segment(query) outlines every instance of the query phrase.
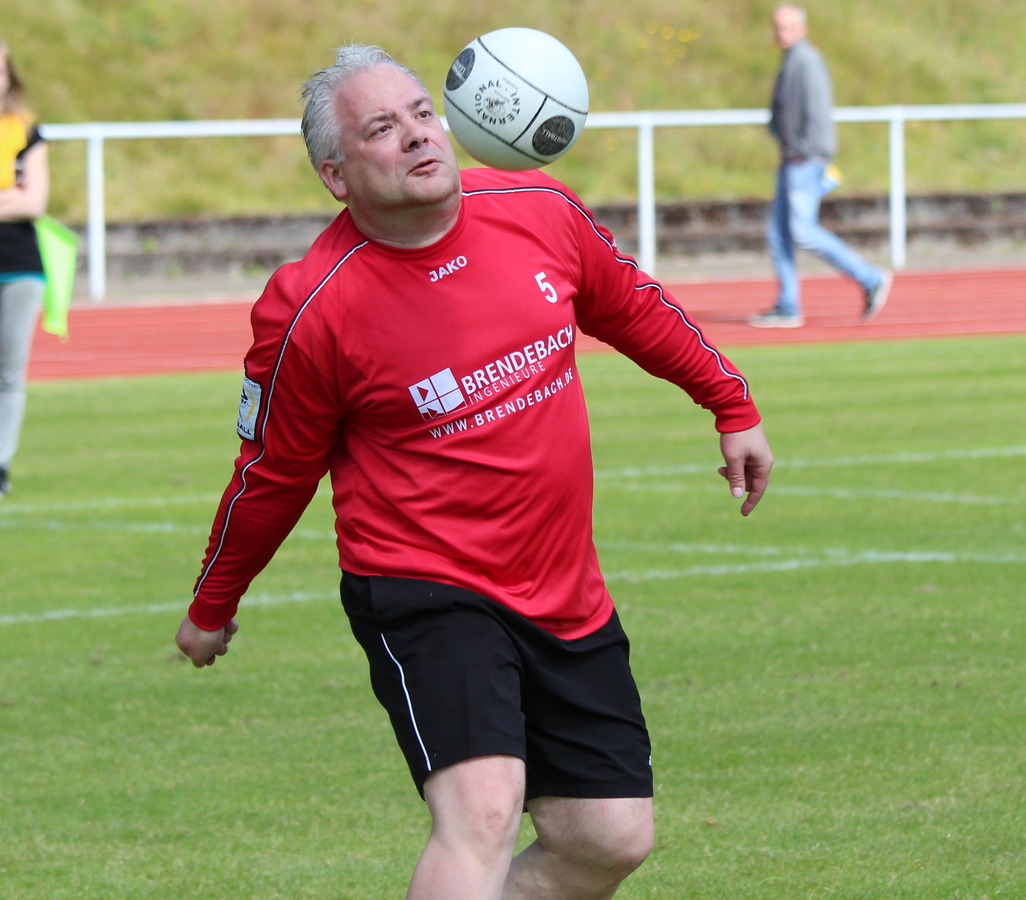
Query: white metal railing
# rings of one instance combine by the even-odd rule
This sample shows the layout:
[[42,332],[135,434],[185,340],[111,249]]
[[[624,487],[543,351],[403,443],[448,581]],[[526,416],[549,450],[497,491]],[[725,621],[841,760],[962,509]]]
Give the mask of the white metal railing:
[[[106,235],[104,147],[107,140],[299,135],[299,119],[273,119],[265,120],[217,120],[182,122],[55,124],[43,126],[44,137],[52,141],[85,140],[87,147],[87,266],[90,298],[100,301],[106,294]],[[755,125],[766,125],[770,114],[764,108],[704,111],[653,111],[590,113],[585,128],[634,129],[637,133],[637,160],[638,262],[646,271],[656,274],[656,223],[654,137],[656,128]],[[835,121],[849,123],[888,123],[889,156],[889,240],[891,264],[897,270],[906,266],[907,204],[905,181],[905,124],[911,122],[1001,119],[1026,119],[1026,104],[1002,104],[862,107],[845,107],[834,110]]]

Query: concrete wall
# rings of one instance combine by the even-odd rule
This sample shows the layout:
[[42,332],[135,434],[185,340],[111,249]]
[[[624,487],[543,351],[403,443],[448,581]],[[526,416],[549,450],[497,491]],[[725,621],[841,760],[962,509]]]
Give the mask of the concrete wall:
[[[299,258],[333,216],[317,215],[197,219],[108,225],[108,278],[167,277],[213,273],[244,275],[272,270],[285,261]],[[925,244],[950,245],[970,249],[1001,241],[1026,242],[1026,194],[911,196],[908,203],[908,240],[910,249]],[[658,207],[657,240],[659,255],[699,255],[764,251],[763,229],[768,205],[764,200],[663,204]],[[820,221],[863,251],[884,252],[888,239],[888,198],[838,196],[825,198]],[[623,251],[635,254],[637,247],[637,208],[627,204],[594,206],[595,217],[612,231]]]

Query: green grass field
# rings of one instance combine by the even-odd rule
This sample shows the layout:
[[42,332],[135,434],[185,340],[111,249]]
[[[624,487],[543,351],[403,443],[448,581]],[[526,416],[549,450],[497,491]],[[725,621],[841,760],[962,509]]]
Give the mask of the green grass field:
[[[750,519],[741,518],[720,477],[709,415],[616,355],[593,354],[580,361],[593,417],[597,479],[597,541],[629,634],[654,740],[658,831],[656,853],[617,895],[628,900],[979,900],[1026,897],[1026,761],[1023,706],[1026,416],[1021,415],[1025,336],[736,348],[730,355],[749,375],[778,459],[771,491]],[[0,508],[0,895],[11,900],[165,900],[170,897],[383,900],[400,897],[426,834],[427,818],[368,686],[364,663],[337,604],[337,573],[327,496],[322,493],[243,605],[232,653],[210,670],[196,671],[179,656],[171,639],[188,602],[214,508],[237,448],[234,424],[240,373],[33,383],[13,493]]]

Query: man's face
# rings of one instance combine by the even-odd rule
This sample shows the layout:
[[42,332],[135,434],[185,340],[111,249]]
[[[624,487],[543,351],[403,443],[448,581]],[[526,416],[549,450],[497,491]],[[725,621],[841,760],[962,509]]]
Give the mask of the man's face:
[[415,207],[447,202],[460,191],[459,170],[455,152],[431,100],[419,83],[404,73],[388,65],[381,65],[354,75],[337,97],[336,108],[341,128],[342,161],[326,172],[322,163],[321,176],[335,196],[367,215],[401,211]]
[[801,14],[796,8],[784,6],[775,12],[773,21],[775,38],[778,45],[782,50],[788,50],[806,36],[806,27]]

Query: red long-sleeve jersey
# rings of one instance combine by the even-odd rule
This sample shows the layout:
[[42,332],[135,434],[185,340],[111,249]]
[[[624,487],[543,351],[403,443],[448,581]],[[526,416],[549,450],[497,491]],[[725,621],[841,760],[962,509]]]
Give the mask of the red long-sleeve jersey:
[[613,239],[569,189],[544,174],[465,170],[458,223],[441,241],[421,249],[400,251],[365,239],[345,211],[320,235],[304,258],[277,271],[254,307],[238,425],[243,447],[216,516],[190,613],[196,625],[213,631],[234,616],[243,593],[293,528],[326,472],[331,474],[340,566],[346,571],[436,580],[482,593],[564,639],[580,638],[606,623],[612,610],[592,539],[593,476],[588,421],[574,353],[579,331],[602,339],[654,374],[675,383],[713,414],[719,432],[742,431],[760,422],[745,379],[705,338],[671,295],[616,249]]

